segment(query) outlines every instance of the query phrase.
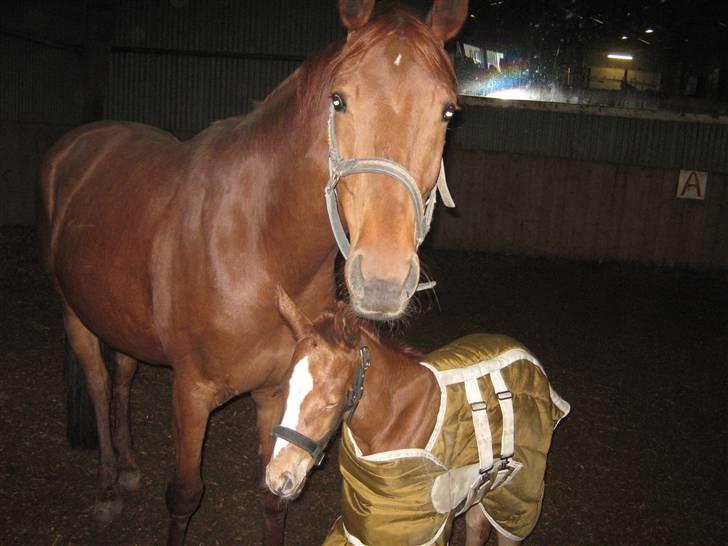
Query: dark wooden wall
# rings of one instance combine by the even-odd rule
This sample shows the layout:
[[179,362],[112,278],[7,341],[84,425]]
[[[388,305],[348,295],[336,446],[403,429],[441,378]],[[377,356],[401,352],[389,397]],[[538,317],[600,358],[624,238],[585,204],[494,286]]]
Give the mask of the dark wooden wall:
[[694,267],[728,267],[728,175],[709,174],[706,196],[703,201],[676,198],[679,170],[654,168],[538,156],[456,149],[450,149],[447,158],[447,171],[450,187],[458,206],[454,213],[439,208],[433,230],[434,244],[439,247],[467,249],[508,254],[558,256],[595,260],[612,259],[667,265],[686,265]]

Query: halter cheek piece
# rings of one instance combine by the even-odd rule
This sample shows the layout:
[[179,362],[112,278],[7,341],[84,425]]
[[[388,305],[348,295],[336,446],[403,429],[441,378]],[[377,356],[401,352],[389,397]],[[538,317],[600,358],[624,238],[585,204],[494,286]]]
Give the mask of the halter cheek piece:
[[[455,205],[446,182],[444,163],[442,159],[436,186],[432,189],[425,205],[415,180],[406,168],[393,160],[382,158],[360,158],[342,159],[338,149],[335,131],[335,110],[332,103],[329,108],[328,125],[329,165],[329,179],[324,190],[326,206],[333,235],[344,258],[348,258],[350,244],[339,216],[336,191],[336,187],[341,179],[348,175],[368,172],[387,175],[399,182],[407,189],[415,210],[415,237],[418,248],[429,231],[439,190],[442,196],[443,203],[452,209]],[[435,282],[421,283],[416,290],[420,291],[434,287]]]
[[326,447],[339,428],[347,411],[350,413],[347,420],[349,424],[363,394],[365,375],[370,366],[370,356],[368,347],[362,346],[360,350],[360,361],[356,368],[352,385],[332,427],[320,440],[315,441],[293,429],[279,425],[273,428],[272,436],[285,440],[309,453],[314,460],[316,465],[320,465],[323,459]]

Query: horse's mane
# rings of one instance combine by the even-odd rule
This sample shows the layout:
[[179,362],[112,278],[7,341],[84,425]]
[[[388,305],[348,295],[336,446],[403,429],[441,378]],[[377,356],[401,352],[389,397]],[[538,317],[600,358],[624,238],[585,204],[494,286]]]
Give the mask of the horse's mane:
[[378,343],[399,354],[409,359],[419,361],[424,360],[425,356],[421,351],[399,339],[389,335],[383,336],[374,322],[357,317],[347,305],[336,312],[328,311],[323,312],[314,322],[315,329],[329,344],[349,346],[345,333],[341,328],[342,321],[335,321],[337,313],[343,314],[346,323],[357,328]]
[[456,80],[453,66],[442,45],[434,36],[429,28],[415,12],[400,6],[386,6],[375,13],[372,20],[361,29],[350,33],[349,38],[332,44],[319,53],[308,58],[299,69],[280,85],[269,97],[275,95],[278,90],[295,82],[297,86],[298,111],[301,119],[310,119],[310,115],[319,108],[320,103],[331,91],[332,82],[345,63],[348,69],[354,69],[361,58],[376,44],[392,36],[404,41],[416,51],[418,59],[446,84],[454,85]]

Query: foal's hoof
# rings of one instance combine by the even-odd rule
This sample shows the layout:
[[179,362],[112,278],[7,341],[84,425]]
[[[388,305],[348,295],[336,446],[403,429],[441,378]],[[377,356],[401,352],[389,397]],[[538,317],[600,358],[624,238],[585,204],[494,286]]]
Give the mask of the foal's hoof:
[[119,495],[113,498],[104,500],[97,500],[94,505],[91,512],[92,518],[96,521],[104,523],[111,522],[121,514],[123,503],[122,499]]
[[118,483],[120,489],[125,492],[135,492],[140,488],[141,482],[141,474],[139,470],[135,468],[129,468],[131,469],[119,470]]

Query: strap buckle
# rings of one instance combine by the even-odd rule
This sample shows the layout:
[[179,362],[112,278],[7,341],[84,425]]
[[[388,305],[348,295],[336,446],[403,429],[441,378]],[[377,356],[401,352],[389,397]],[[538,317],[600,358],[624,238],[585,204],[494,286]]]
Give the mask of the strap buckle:
[[505,400],[512,399],[513,395],[511,391],[507,390],[505,391],[501,391],[496,393],[498,400]]
[[484,411],[487,409],[487,405],[485,401],[478,401],[470,403],[470,407],[472,412]]

